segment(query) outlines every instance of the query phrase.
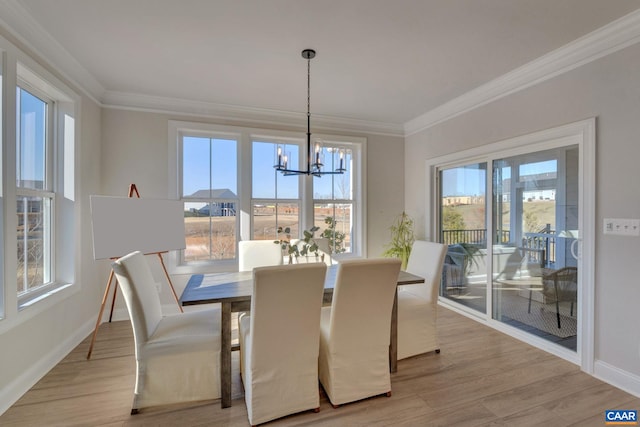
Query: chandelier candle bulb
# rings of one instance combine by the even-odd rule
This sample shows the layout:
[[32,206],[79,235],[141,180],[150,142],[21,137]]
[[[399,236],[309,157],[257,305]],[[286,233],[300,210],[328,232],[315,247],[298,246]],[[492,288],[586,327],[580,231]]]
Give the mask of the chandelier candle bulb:
[[322,166],[321,157],[321,147],[320,143],[316,143],[315,146],[315,162],[314,166],[318,169]]
[[277,149],[277,163],[276,168],[278,169],[282,168],[282,147],[278,146]]

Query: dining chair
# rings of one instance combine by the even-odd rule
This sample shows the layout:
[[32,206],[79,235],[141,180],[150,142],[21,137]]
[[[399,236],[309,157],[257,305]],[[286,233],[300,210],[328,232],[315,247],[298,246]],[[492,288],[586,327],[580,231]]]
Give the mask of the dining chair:
[[120,258],[111,264],[123,294],[132,324],[135,344],[136,378],[133,403],[131,413],[136,414],[142,408],[173,403],[215,399],[220,398],[220,309],[211,309],[163,316],[158,292],[149,266],[143,254],[137,251]]
[[318,361],[320,326],[320,312],[323,300],[326,265],[319,263],[303,264],[266,267],[258,267],[253,270],[253,292],[250,312],[241,314],[238,321],[239,325],[241,369],[241,376],[245,391],[245,399],[249,421],[253,426],[291,414],[307,410],[319,410]]
[[436,327],[437,319],[437,308],[438,292],[442,278],[442,270],[447,247],[443,244],[419,240],[416,240],[413,245],[407,265],[406,271],[424,278],[424,283],[405,285],[398,286],[398,351],[398,360],[433,351],[440,352]]
[[239,271],[250,271],[256,267],[279,265],[283,265],[283,256],[281,246],[272,240],[247,240],[238,242]]
[[319,365],[319,379],[332,405],[336,407],[342,404],[382,394],[391,395],[389,352],[391,318],[397,282],[401,264],[400,259],[374,259],[346,260],[339,263],[331,306],[322,308],[321,319]]

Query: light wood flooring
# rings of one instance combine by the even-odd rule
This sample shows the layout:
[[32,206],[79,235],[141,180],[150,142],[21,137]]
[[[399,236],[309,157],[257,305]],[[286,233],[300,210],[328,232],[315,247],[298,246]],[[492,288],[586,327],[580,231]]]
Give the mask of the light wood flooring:
[[[267,424],[277,426],[570,426],[603,426],[605,409],[640,409],[640,399],[585,374],[574,365],[514,339],[442,307],[438,321],[442,353],[431,353],[400,361],[397,373],[392,375],[392,396],[373,398],[333,409],[322,393],[320,413],[307,412],[287,417]],[[91,360],[86,360],[89,337],[75,349],[0,418],[0,426],[248,426],[236,351],[233,363],[233,408],[221,409],[219,400],[146,409],[132,417],[130,413],[135,367],[132,332],[128,321],[102,324]]]

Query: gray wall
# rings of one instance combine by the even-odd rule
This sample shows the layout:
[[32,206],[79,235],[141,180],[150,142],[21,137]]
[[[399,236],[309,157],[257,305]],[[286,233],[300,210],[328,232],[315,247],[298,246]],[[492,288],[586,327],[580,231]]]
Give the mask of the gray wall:
[[406,138],[405,147],[405,206],[407,211],[416,217],[419,234],[425,235],[425,209],[432,209],[427,204],[424,160],[596,116],[596,224],[595,271],[595,353],[596,363],[626,372],[637,387],[640,373],[640,333],[637,328],[640,323],[638,272],[638,257],[640,253],[640,239],[602,234],[602,222],[604,217],[625,218],[640,218],[640,198],[637,188],[640,177],[640,144],[638,140],[640,133],[640,45],[635,45],[564,74],[496,101]]

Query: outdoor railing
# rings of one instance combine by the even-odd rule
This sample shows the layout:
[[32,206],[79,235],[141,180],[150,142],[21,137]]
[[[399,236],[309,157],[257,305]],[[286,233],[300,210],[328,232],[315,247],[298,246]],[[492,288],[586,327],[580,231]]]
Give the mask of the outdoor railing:
[[[546,267],[553,266],[556,261],[556,243],[555,230],[551,230],[547,225],[541,232],[535,233],[526,233],[522,240],[522,247],[545,254],[544,259],[544,263]],[[441,242],[447,245],[451,245],[463,243],[483,245],[482,246],[486,245],[486,229],[457,229],[453,230],[441,230]],[[503,230],[498,232],[499,235],[494,242],[505,243],[510,241],[510,230]]]
[[556,243],[555,230],[548,229],[543,232],[537,233],[526,233],[522,240],[522,247],[535,250],[544,251],[545,255],[545,267],[549,267],[554,265],[556,261]]
[[[457,229],[453,230],[441,230],[441,242],[448,245],[463,243],[486,245],[486,229]],[[498,231],[499,235],[498,242],[509,242],[510,233],[509,230]]]

